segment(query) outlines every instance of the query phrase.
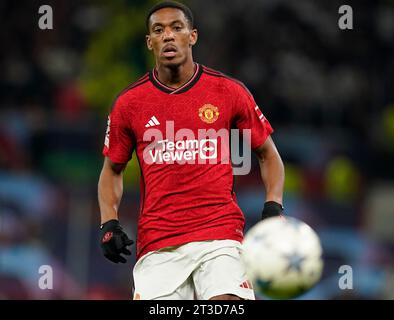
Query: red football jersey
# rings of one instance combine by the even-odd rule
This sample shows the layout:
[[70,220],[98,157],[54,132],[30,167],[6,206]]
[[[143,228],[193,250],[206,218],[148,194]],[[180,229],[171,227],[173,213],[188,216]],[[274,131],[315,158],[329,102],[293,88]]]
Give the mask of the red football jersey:
[[160,83],[155,69],[148,73],[138,81],[123,91],[117,98],[109,117],[103,154],[115,163],[127,163],[135,150],[141,169],[141,198],[137,239],[137,259],[148,252],[169,246],[179,245],[193,241],[228,239],[243,241],[244,215],[237,204],[233,190],[233,174],[231,161],[229,161],[229,135],[215,136],[215,132],[227,133],[233,128],[250,130],[250,142],[252,149],[262,145],[273,130],[266,118],[264,117],[249,91],[240,82],[202,65],[196,64],[194,76],[181,87],[174,89]]

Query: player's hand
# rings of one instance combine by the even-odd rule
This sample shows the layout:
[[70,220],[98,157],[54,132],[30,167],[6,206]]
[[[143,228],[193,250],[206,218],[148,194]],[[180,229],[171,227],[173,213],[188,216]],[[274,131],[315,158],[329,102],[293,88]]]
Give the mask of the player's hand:
[[262,210],[262,215],[261,219],[263,220],[271,217],[280,216],[284,217],[283,214],[284,209],[282,205],[274,201],[267,201],[266,203],[265,201],[263,212]]
[[120,225],[118,220],[113,219],[106,222],[100,226],[100,243],[104,256],[111,261],[115,263],[126,263],[127,260],[120,254],[131,255],[131,253],[126,247],[133,244],[134,242],[133,240],[129,239],[126,233],[124,233],[122,228]]

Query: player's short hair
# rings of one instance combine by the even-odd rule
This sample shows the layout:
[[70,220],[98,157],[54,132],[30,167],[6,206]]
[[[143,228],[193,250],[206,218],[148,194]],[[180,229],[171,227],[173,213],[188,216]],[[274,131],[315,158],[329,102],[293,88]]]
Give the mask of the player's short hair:
[[192,28],[194,27],[194,19],[193,14],[189,7],[181,3],[174,1],[164,1],[157,4],[151,8],[147,15],[146,20],[146,25],[148,32],[149,30],[149,21],[152,14],[161,9],[166,8],[173,8],[181,10],[184,14],[189,24],[189,27]]

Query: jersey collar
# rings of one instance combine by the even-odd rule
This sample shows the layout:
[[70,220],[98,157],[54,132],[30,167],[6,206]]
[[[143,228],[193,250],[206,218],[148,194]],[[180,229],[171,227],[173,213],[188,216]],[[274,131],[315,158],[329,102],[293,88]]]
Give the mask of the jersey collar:
[[157,70],[153,69],[149,74],[150,81],[159,89],[164,92],[170,94],[177,94],[185,92],[193,87],[198,81],[201,76],[203,69],[198,63],[195,63],[195,71],[192,77],[184,84],[181,87],[177,88],[172,88],[160,82],[157,76]]

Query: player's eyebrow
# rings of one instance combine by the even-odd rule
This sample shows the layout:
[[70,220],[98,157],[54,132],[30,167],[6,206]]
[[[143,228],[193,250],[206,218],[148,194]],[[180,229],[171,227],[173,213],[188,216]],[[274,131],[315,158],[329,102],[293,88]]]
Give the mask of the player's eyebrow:
[[[173,20],[175,21],[171,21],[168,25],[173,25],[177,23],[179,23],[183,25],[184,25],[184,22],[180,20]],[[153,28],[158,26],[162,26],[166,25],[160,22],[156,22],[152,24],[151,28]]]

